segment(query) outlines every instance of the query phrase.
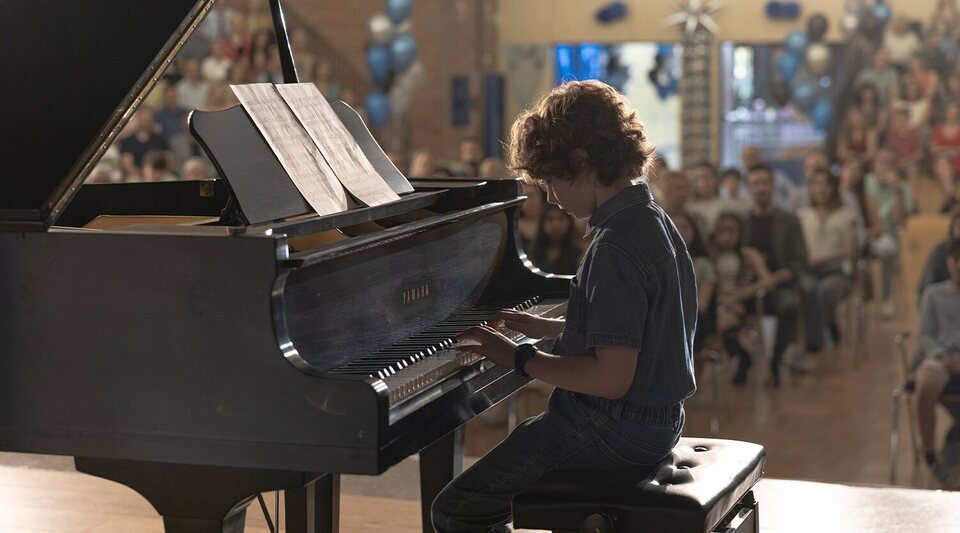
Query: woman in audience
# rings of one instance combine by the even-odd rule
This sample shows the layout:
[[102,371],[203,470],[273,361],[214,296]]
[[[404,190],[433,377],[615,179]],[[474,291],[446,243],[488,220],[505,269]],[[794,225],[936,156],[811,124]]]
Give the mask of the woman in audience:
[[920,166],[924,156],[924,150],[921,136],[918,130],[910,126],[908,110],[899,109],[892,112],[890,122],[890,126],[885,135],[884,146],[892,149],[897,154],[898,168],[902,175],[906,176],[911,185],[915,184],[919,178]]
[[880,103],[876,87],[872,84],[868,83],[864,83],[856,91],[854,102],[854,107],[861,112],[866,127],[871,130],[877,135],[881,132],[886,131],[887,121],[887,115],[886,110]]
[[914,32],[910,31],[908,19],[902,15],[898,15],[885,34],[883,45],[889,53],[891,63],[895,65],[901,70],[905,69],[911,56],[920,49],[921,44],[917,36]]
[[919,83],[914,75],[907,73],[902,76],[900,92],[893,100],[892,105],[894,109],[907,111],[909,115],[909,125],[925,136],[929,131],[929,124],[932,114],[931,98],[924,95]]
[[579,251],[574,242],[574,227],[571,217],[556,204],[547,203],[544,207],[540,221],[540,226],[530,256],[531,260],[541,271],[558,274],[574,274],[577,270],[579,259]]
[[840,183],[841,198],[843,205],[853,213],[855,218],[857,242],[861,249],[865,247],[869,239],[879,236],[881,232],[875,199],[866,194],[865,181],[862,166],[858,161],[851,161],[844,165],[841,172]]
[[807,348],[809,352],[816,353],[821,351],[824,345],[823,330],[828,326],[834,341],[838,340],[838,330],[835,320],[835,310],[840,301],[849,294],[851,287],[850,272],[850,261],[855,255],[854,214],[842,205],[839,188],[839,180],[827,170],[818,170],[813,175],[809,184],[810,206],[802,208],[797,213],[803,230],[808,251],[808,268],[801,280],[801,286],[805,294],[807,314],[806,319]]
[[751,365],[751,356],[739,341],[739,333],[745,319],[750,302],[755,296],[761,282],[771,276],[762,255],[754,249],[743,246],[743,222],[737,214],[730,212],[725,212],[718,216],[714,233],[716,282],[716,332],[722,335],[724,346],[730,356],[739,360],[733,382],[736,386],[745,383],[748,371]]
[[869,168],[877,148],[877,140],[878,134],[877,130],[868,126],[863,113],[856,107],[849,109],[839,131],[838,137],[837,158],[842,162],[857,160],[861,162],[865,168]]
[[939,74],[929,66],[927,58],[923,52],[919,52],[910,59],[908,66],[908,71],[918,85],[921,95],[925,98],[929,99],[935,96],[939,83]]
[[671,217],[679,233],[685,242],[692,261],[697,284],[698,296],[698,319],[694,342],[694,351],[699,352],[703,347],[706,340],[713,332],[713,304],[716,281],[716,272],[713,261],[708,252],[696,223],[689,214],[681,213],[675,216]]
[[960,105],[956,102],[950,102],[945,105],[943,122],[933,128],[931,135],[931,150],[934,160],[934,172],[946,198],[953,198],[954,189],[953,177],[960,171]]

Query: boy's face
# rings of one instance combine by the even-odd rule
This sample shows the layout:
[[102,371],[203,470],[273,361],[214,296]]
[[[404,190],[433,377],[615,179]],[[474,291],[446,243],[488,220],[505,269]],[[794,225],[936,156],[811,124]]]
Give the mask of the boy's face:
[[596,188],[591,183],[587,173],[581,173],[571,180],[553,179],[547,183],[547,202],[557,205],[577,218],[590,218],[596,206]]

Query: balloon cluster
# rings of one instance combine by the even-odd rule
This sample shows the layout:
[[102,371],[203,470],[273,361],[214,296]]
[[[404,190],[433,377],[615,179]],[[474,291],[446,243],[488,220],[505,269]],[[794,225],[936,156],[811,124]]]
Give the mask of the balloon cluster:
[[777,60],[776,71],[771,92],[777,102],[781,106],[791,101],[800,111],[807,113],[817,129],[826,130],[834,120],[834,105],[826,93],[827,84],[820,81],[830,79],[825,77],[829,70],[831,55],[829,47],[822,42],[829,26],[827,18],[821,12],[808,17],[806,31],[797,29],[789,33],[785,41],[783,52]]
[[658,45],[656,54],[654,58],[654,65],[652,69],[648,71],[648,79],[656,90],[659,98],[663,101],[678,93],[678,67],[673,45],[660,43]]
[[[403,111],[396,108],[398,103],[404,106],[409,104],[412,78],[419,77],[419,69],[413,69],[417,55],[417,45],[410,33],[410,18],[413,7],[412,0],[386,0],[385,13],[374,14],[369,21],[370,42],[366,49],[365,56],[366,65],[376,88],[366,95],[364,102],[364,108],[371,122],[378,127],[383,127],[389,122],[393,112]],[[394,93],[402,92],[406,94],[399,95]]]

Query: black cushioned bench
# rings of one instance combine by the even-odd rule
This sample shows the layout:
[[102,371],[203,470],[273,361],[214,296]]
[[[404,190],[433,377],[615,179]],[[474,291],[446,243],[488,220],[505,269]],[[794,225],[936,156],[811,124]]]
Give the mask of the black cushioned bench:
[[716,531],[746,533],[758,531],[758,508],[751,489],[762,476],[765,457],[763,446],[753,443],[714,439],[682,438],[671,455],[654,467],[600,471],[562,471],[549,474],[513,499],[513,521],[515,528],[550,530],[555,532],[628,533],[707,533]]

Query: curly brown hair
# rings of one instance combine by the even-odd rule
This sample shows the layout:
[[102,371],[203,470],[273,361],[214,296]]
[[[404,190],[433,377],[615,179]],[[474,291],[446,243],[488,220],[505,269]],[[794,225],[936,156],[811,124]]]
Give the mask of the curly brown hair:
[[529,183],[548,182],[553,179],[572,180],[578,173],[578,166],[573,157],[574,150],[581,149],[589,156],[588,167],[596,172],[598,181],[606,187],[621,179],[643,177],[654,159],[654,146],[648,139],[645,128],[635,111],[630,109],[622,95],[609,85],[596,81],[574,81],[558,86],[521,113],[512,126],[506,157],[507,166]]

